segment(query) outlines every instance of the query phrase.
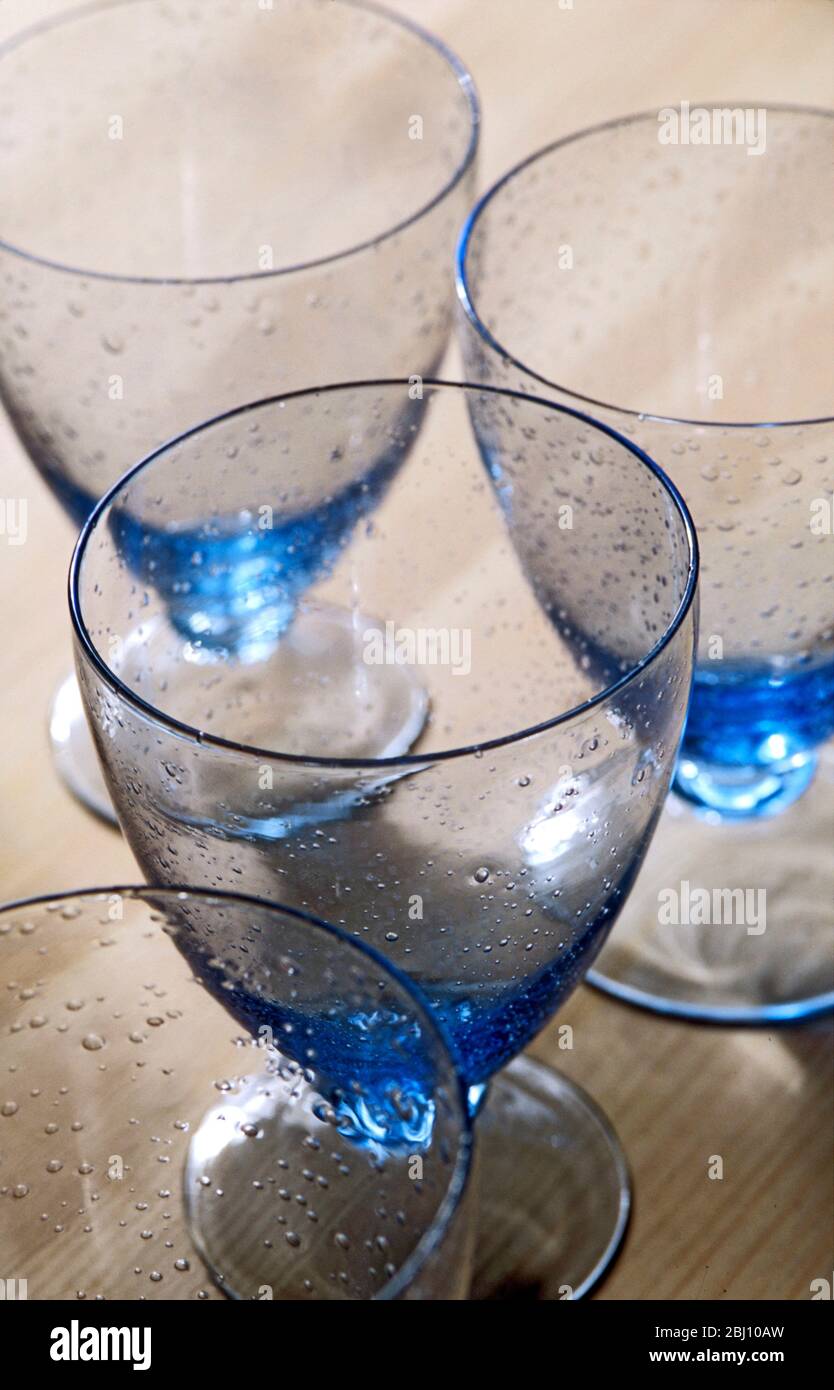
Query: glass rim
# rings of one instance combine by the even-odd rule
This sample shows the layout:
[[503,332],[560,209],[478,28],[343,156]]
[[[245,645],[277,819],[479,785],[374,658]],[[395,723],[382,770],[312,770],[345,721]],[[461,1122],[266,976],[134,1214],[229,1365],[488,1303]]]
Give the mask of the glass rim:
[[472,1175],[474,1146],[473,1118],[468,1101],[468,1092],[449,1041],[416,983],[373,946],[353,936],[344,929],[302,909],[293,908],[273,899],[262,899],[249,894],[184,885],[146,885],[113,885],[54,891],[0,903],[0,917],[52,903],[56,904],[78,898],[89,899],[114,895],[144,902],[159,894],[228,901],[284,915],[326,932],[383,970],[407,995],[419,1018],[441,1050],[455,1079],[462,1121],[461,1133],[454,1165],[444,1196],[430,1225],[398,1270],[378,1291],[371,1301],[391,1301],[412,1283],[441,1244],[464,1197]]
[[[34,253],[7,240],[0,234],[0,249],[32,264],[80,278],[119,284],[158,286],[203,286],[255,282],[311,271],[343,261],[386,242],[422,220],[450,195],[473,165],[478,148],[481,116],[480,103],[473,77],[464,63],[443,40],[408,17],[400,15],[371,0],[334,0],[339,4],[375,15],[407,31],[427,45],[445,60],[466,102],[469,120],[469,138],[462,157],[451,175],[431,199],[409,216],[376,234],[347,247],[310,260],[295,262],[270,269],[205,276],[134,275],[86,268]],[[0,44],[0,59],[29,41],[71,22],[102,12],[152,0],[89,0],[86,4],[35,23]]]
[[480,755],[585,719],[587,714],[607,703],[651,667],[678,633],[694,601],[699,576],[699,549],[695,525],[682,494],[661,467],[640,448],[606,424],[565,405],[505,388],[425,377],[422,384],[442,391],[471,392],[512,399],[572,418],[625,448],[658,482],[672,502],[682,524],[689,551],[686,585],[677,609],[652,647],[617,679],[586,700],[536,724],[482,742],[422,753],[409,753],[379,758],[349,758],[285,752],[251,745],[199,730],[159,709],[127,686],[101,656],[88,630],[80,594],[81,571],[87,546],[103,515],[141,472],[184,442],[234,418],[299,398],[314,398],[332,393],[385,388],[409,388],[408,378],[388,378],[354,381],[301,389],[264,398],[221,413],[167,441],[128,470],[99,500],[84,524],[74,547],[68,574],[68,599],[72,626],[76,640],[95,671],[114,694],[146,718],[190,742],[272,762],[340,770],[376,771],[386,768],[421,768],[455,759]]
[[[566,147],[586,138],[648,120],[657,120],[660,106],[583,127],[540,148],[510,168],[477,200],[462,227],[455,252],[455,284],[460,307],[474,330],[491,350],[538,383],[586,406],[604,410],[629,421],[646,421],[674,426],[695,427],[705,430],[783,429],[830,424],[834,423],[834,413],[815,417],[777,420],[726,421],[681,417],[626,407],[569,388],[536,371],[507,349],[488,328],[476,308],[469,278],[467,258],[474,230],[482,213],[510,182],[532,165]],[[690,104],[707,108],[754,107],[776,112],[834,119],[834,109],[788,102],[715,102]]]

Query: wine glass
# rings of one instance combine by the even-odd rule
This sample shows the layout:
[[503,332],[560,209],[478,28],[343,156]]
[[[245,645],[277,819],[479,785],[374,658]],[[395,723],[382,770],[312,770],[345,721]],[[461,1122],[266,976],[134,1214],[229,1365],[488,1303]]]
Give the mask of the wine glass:
[[[520,1053],[587,972],[632,885],[667,792],[685,714],[694,656],[696,552],[693,528],[677,494],[646,456],[582,415],[525,396],[449,383],[394,380],[327,387],[262,401],[208,422],[139,463],[98,505],[82,532],[71,569],[70,594],[80,688],[119,821],[148,881],[244,890],[320,914],[380,950],[419,984],[450,1039],[477,1121],[486,1204],[485,1241],[550,1297],[579,1297],[606,1265],[622,1236],[630,1201],[625,1161],[611,1128],[585,1093]],[[335,450],[374,465],[381,454],[394,466],[395,478],[367,525],[352,530],[327,574],[310,585],[280,640],[261,641],[260,612],[282,602],[281,577],[265,560],[242,596],[229,592],[228,545],[263,547],[254,519],[278,487],[300,487],[319,455]],[[204,644],[183,612],[176,624],[156,575],[168,562],[166,537],[185,529],[200,535],[198,570],[213,569],[220,607],[200,609]],[[409,751],[390,755],[367,700],[368,673],[381,664],[408,674],[426,706]],[[351,681],[333,682],[327,649],[307,640],[304,613],[335,604],[355,614]],[[518,562],[504,514],[527,517],[527,549]],[[537,560],[555,527],[564,540],[544,574]],[[186,604],[194,565],[181,553],[178,575]],[[472,1289],[477,1297],[494,1290],[483,1262]],[[228,647],[220,639],[230,623],[238,634]],[[238,627],[251,614],[252,641]]]
[[644,448],[678,484],[692,509],[704,555],[700,642],[689,717],[674,787],[648,862],[615,938],[588,978],[630,1002],[685,1017],[733,1022],[798,1019],[834,1005],[832,806],[834,759],[822,747],[834,731],[833,506],[834,466],[832,263],[829,246],[834,204],[830,167],[834,113],[797,107],[698,107],[684,103],[601,125],[558,142],[517,166],[486,194],[469,218],[458,248],[458,284],[464,349],[470,377],[585,406]]
[[[471,1247],[471,1129],[465,1094],[435,1021],[411,984],[373,952],[336,928],[275,904],[200,890],[118,887],[57,894],[0,907],[0,960],[9,985],[0,998],[7,1071],[0,1110],[5,1200],[0,1252],[5,1271],[26,1271],[29,1299],[208,1298],[212,1277],[229,1297],[284,1300],[464,1298],[467,1290]],[[248,1037],[230,1035],[230,1015],[247,1029]],[[264,943],[253,972],[250,942]]]
[[[0,182],[15,194],[3,207],[0,239],[0,397],[40,474],[79,527],[103,492],[138,458],[178,432],[255,394],[351,378],[358,360],[369,373],[425,374],[436,368],[447,342],[454,300],[448,274],[457,228],[472,198],[479,109],[470,76],[443,44],[409,21],[358,0],[279,0],[267,6],[212,0],[184,9],[161,0],[108,0],[31,27],[0,47],[0,80],[5,97]],[[112,819],[73,677],[58,689],[50,729],[60,773],[87,806]],[[355,524],[358,480],[324,461],[308,489],[316,534]],[[287,497],[283,516],[297,543],[306,521]]]

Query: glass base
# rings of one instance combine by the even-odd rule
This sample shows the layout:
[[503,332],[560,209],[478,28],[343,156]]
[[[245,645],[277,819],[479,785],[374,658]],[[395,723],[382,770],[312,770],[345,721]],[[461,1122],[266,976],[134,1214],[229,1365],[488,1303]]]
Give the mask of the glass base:
[[479,1172],[475,1266],[471,1299],[561,1301],[585,1296],[609,1266],[623,1239],[631,1204],[628,1168],[619,1140],[603,1113],[581,1088],[527,1056],[518,1057],[494,1079],[475,1125]]
[[676,773],[674,789],[679,795],[702,811],[715,813],[723,819],[742,819],[779,814],[805,793],[815,774],[818,759],[813,752],[802,752],[795,755],[788,763],[770,768],[735,768],[700,762],[681,756]]
[[[435,1164],[435,1150],[414,1140],[399,1140],[392,1148],[366,1132],[357,1138],[357,1110],[320,1100],[299,1066],[292,1073],[277,1055],[267,1052],[264,1071],[223,1084],[224,1097],[203,1117],[190,1142],[182,1184],[189,1237],[220,1291],[233,1300],[290,1302],[343,1298],[362,1301],[391,1296],[390,1279],[402,1274],[401,1296],[428,1298],[432,1282],[426,1266],[417,1277],[418,1292],[406,1276],[406,1266],[440,1199],[430,1172],[415,1174],[413,1164]],[[470,1269],[468,1224],[459,1216],[460,1241],[452,1231],[441,1251],[448,1264],[437,1279],[443,1298],[466,1299]]]
[[[395,757],[408,752],[421,734],[428,715],[429,699],[417,669],[391,661],[372,665],[364,660],[364,632],[382,626],[346,608],[313,604],[300,606],[290,626],[275,644],[263,678],[270,697],[260,712],[260,722],[247,732],[247,740],[262,747],[280,746],[285,752],[361,759]],[[53,699],[49,727],[55,764],[66,786],[83,805],[113,825],[117,824],[84,713],[75,674],[65,677]],[[280,725],[276,725],[274,710],[280,710]],[[328,700],[320,698],[322,688],[328,692]],[[311,699],[311,690],[319,692],[319,699]]]
[[627,1002],[666,1014],[697,1020],[731,1023],[791,1022],[834,1010],[834,856],[831,852],[831,828],[834,821],[834,744],[829,744],[819,759],[819,772],[803,797],[777,817],[733,821],[693,814],[690,805],[671,796],[665,807],[644,866],[609,939],[587,981]]
[[408,753],[424,729],[430,700],[418,666],[397,662],[395,653],[372,648],[365,634],[385,632],[384,624],[348,607],[306,601],[298,605],[291,622],[261,655],[257,678],[265,698],[257,705],[250,700],[243,740],[255,747],[276,747],[289,754],[362,759],[394,758]]
[[103,777],[93,741],[84,712],[79,688],[74,672],[63,679],[54,696],[49,718],[49,732],[55,765],[64,783],[76,799],[90,811],[114,827],[118,824]]
[[[630,1186],[626,1162],[619,1141],[602,1113],[583,1090],[527,1057],[519,1057],[494,1082],[475,1127],[479,1169],[475,1268],[471,1299],[576,1299],[587,1293],[608,1266],[622,1241],[630,1209]],[[204,1117],[190,1144],[183,1184],[190,1237],[220,1288],[231,1298],[258,1299],[266,1288],[278,1299],[286,1280],[287,1254],[284,1243],[295,1224],[310,1225],[292,1199],[295,1188],[288,1174],[273,1176],[276,1158],[292,1147],[287,1126],[297,1122],[288,1114],[282,1087],[272,1085],[266,1072],[231,1092]],[[311,1280],[319,1279],[328,1254],[323,1247],[326,1223],[322,1215],[322,1241],[312,1241],[309,1255]],[[369,1167],[367,1203],[377,1199],[373,1171]],[[363,1207],[359,1189],[350,1193],[355,1212]],[[315,1192],[316,1203],[326,1204],[327,1193]]]

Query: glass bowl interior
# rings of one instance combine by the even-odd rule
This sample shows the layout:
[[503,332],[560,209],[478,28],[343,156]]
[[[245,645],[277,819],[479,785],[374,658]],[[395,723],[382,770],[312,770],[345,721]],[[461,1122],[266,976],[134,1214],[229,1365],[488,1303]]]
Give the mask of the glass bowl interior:
[[246,407],[182,438],[142,463],[104,498],[81,538],[70,578],[76,632],[89,655],[121,694],[190,735],[310,761],[384,759],[375,694],[380,668],[415,672],[425,714],[409,755],[416,760],[494,744],[581,714],[640,671],[676,632],[693,598],[696,567],[694,532],[678,495],[648,461],[625,442],[581,416],[526,397],[440,383],[378,382],[301,393]]
[[0,237],[6,247],[79,273],[156,281],[201,281],[271,273],[332,259],[391,234],[440,200],[472,162],[479,114],[470,77],[452,53],[414,24],[358,0],[282,0],[271,7],[212,0],[183,10],[162,0],[113,0],[86,6],[16,36],[0,50],[3,88],[12,100],[5,114],[0,179],[16,193],[4,209]]
[[[725,102],[702,108],[693,103],[686,116],[672,107],[610,122],[561,140],[517,166],[486,194],[471,216],[459,249],[459,291],[467,313],[487,343],[534,379],[595,412],[595,406],[623,417],[648,415],[711,424],[816,420],[833,416],[830,363],[834,354],[834,264],[828,250],[834,214],[834,183],[830,176],[834,111]],[[706,115],[705,139],[701,134],[700,114]]]

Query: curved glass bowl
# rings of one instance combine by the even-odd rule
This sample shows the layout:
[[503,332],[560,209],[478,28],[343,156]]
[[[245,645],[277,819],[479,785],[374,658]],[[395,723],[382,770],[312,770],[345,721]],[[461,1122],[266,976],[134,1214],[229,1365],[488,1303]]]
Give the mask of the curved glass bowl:
[[[667,792],[685,714],[694,652],[696,552],[693,528],[676,492],[643,454],[585,417],[522,396],[438,382],[387,381],[333,387],[260,402],[210,422],[143,461],[104,498],[85,528],[72,563],[70,594],[80,687],[123,831],[149,881],[181,880],[278,897],[335,921],[376,947],[420,983],[450,1039],[475,1104],[489,1078],[522,1050],[585,975],[631,888]],[[259,522],[278,492],[301,494],[322,460],[353,461],[370,475],[384,458],[394,478],[285,623],[291,558]],[[366,755],[379,741],[380,709],[368,695],[380,667],[395,675],[419,709],[410,750],[381,758]],[[355,618],[349,647],[310,639],[309,620],[335,606]],[[531,564],[556,526],[564,543],[546,575]],[[507,515],[522,525],[529,547],[520,564],[507,529]],[[590,1272],[585,1268],[563,1282],[580,1288]],[[618,1197],[600,1223],[621,1219]],[[588,1126],[610,1155],[596,1119]],[[611,1230],[595,1234],[606,1250]]]
[[[0,959],[7,984],[0,1005],[6,1068],[2,1103],[4,1219],[0,1247],[4,1269],[25,1272],[28,1299],[205,1299],[219,1292],[238,1298],[289,1300],[466,1298],[471,1250],[471,1131],[466,1101],[450,1055],[427,1008],[407,980],[345,933],[275,904],[191,889],[117,887],[54,895],[0,907]],[[253,938],[268,944],[256,967],[270,1002],[257,1022],[239,1007],[232,987]]]
[[[794,1018],[834,1003],[831,943],[831,856],[819,850],[832,814],[827,780],[791,815],[780,815],[808,788],[821,747],[834,731],[833,519],[834,427],[830,368],[834,339],[829,305],[834,285],[828,233],[834,217],[834,188],[828,176],[834,113],[798,107],[726,105],[664,109],[607,123],[561,140],[515,167],[482,198],[463,230],[457,262],[462,339],[469,377],[586,407],[643,447],[676,480],[691,507],[704,554],[699,655],[675,790],[707,818],[690,828],[667,819],[657,843],[654,878],[593,979],[627,998],[688,1016],[744,1020]],[[755,832],[728,824],[763,817]]]
[[[112,1],[79,8],[27,30],[0,47],[0,82],[8,100],[0,159],[0,183],[12,192],[0,219],[0,395],[34,464],[79,527],[102,494],[137,459],[181,431],[250,397],[354,377],[358,361],[369,374],[431,374],[448,342],[454,299],[448,271],[458,227],[472,199],[480,112],[469,73],[443,43],[405,19],[354,0],[284,0],[272,7],[205,0],[184,14],[165,0]],[[61,690],[51,724],[60,772],[95,810],[111,815],[88,748],[76,690]],[[308,491],[321,504],[335,480],[321,475]]]

